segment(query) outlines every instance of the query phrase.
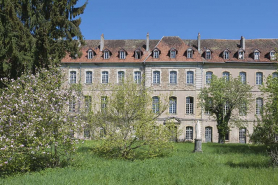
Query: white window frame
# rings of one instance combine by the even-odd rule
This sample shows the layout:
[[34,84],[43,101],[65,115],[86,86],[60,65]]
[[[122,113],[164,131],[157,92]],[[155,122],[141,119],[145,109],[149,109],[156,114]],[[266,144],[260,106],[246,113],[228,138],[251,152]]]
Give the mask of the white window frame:
[[207,71],[206,74],[206,83],[208,86],[211,82],[212,77],[213,73],[212,71]]
[[110,51],[106,50],[103,52],[103,58],[105,59],[109,59],[110,57]]
[[72,84],[76,84],[77,80],[77,71],[75,70],[70,70],[69,73],[69,83]]
[[123,82],[125,79],[125,71],[121,70],[120,69],[117,73],[117,83],[123,83]]
[[194,114],[194,98],[192,97],[186,97],[186,114]]
[[256,85],[262,85],[263,81],[263,73],[261,72],[256,72]]
[[169,83],[171,84],[175,84],[173,85],[177,84],[177,77],[178,75],[177,71],[175,71],[171,70],[170,72],[169,70]]
[[206,50],[205,54],[205,58],[208,60],[212,58],[211,56],[212,54],[210,50]]
[[258,51],[254,51],[254,60],[259,60],[260,56],[260,52]]
[[261,111],[263,107],[263,98],[258,97],[257,99],[256,97],[256,115],[260,115],[261,113]]
[[275,57],[276,52],[272,50],[271,52],[270,50],[270,60],[276,60],[276,55]]
[[239,73],[240,79],[243,84],[246,84],[247,80],[246,82],[246,72],[243,71]]
[[239,115],[242,116],[246,116],[247,112],[247,108],[246,103],[241,103],[239,110]]
[[[101,83],[104,84],[108,84],[109,82],[109,71],[103,70],[105,71],[101,71]],[[106,75],[107,77],[108,78],[105,77]],[[107,75],[106,73],[107,71]]]
[[152,75],[152,84],[160,84],[161,82],[161,71],[157,70],[154,70],[152,73],[153,77]]
[[141,77],[142,79],[141,71],[134,71],[134,82],[138,84],[141,84]]
[[94,57],[93,52],[94,51],[90,49],[89,51],[88,49],[88,53],[87,57],[88,59],[92,59]]
[[186,138],[184,139],[189,140],[193,140],[193,127],[191,126],[187,126],[186,129]]
[[229,59],[229,51],[225,50],[223,56],[224,59]]
[[122,50],[120,51],[119,52],[119,58],[121,59],[125,59],[126,57],[126,52]]
[[188,70],[186,73],[186,83],[189,85],[193,85],[195,80],[194,79],[194,71]]
[[105,110],[107,107],[107,96],[101,96],[101,108],[100,106],[101,110],[101,111],[105,111]]
[[177,114],[177,97],[170,97],[169,100],[169,114]]
[[159,113],[159,110],[160,106],[159,108],[160,102],[160,100],[158,96],[153,96],[152,99],[152,105],[153,113]]
[[69,112],[73,112],[71,113],[76,112],[76,104],[75,97],[72,97],[69,101]]
[[187,58],[193,58],[193,50],[192,49],[188,49],[187,52]]
[[157,49],[153,50],[153,58],[159,58],[159,51],[160,50]]
[[[93,72],[92,71],[88,70],[86,70],[85,73],[85,82],[86,84],[90,84],[93,83]],[[91,76],[87,76],[90,75],[87,73],[90,73],[91,72]]]
[[244,51],[238,51],[238,59],[239,59],[243,60],[244,58]]
[[171,49],[170,52],[170,58],[176,58],[176,55],[177,53],[175,49]]
[[230,79],[230,72],[226,71],[225,70],[222,74],[222,77],[227,81],[231,80]]
[[136,59],[141,59],[141,50],[135,50],[134,57]]

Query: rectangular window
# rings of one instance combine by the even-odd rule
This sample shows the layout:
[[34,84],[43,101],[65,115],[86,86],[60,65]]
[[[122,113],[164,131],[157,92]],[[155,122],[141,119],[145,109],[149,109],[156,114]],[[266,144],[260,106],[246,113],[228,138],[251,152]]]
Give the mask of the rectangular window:
[[263,107],[263,99],[261,98],[257,98],[256,101],[256,114],[259,115],[260,115]]
[[214,73],[210,72],[206,72],[206,84],[210,84],[211,83],[212,75]]
[[159,113],[159,97],[156,96],[152,98],[153,102],[152,105],[153,109],[153,113]]
[[270,52],[270,58],[271,60],[275,60],[276,59],[275,52]]
[[177,72],[175,71],[170,71],[170,84],[177,84]]
[[140,84],[141,84],[141,72],[139,71],[135,71],[134,74],[134,79],[135,83]]
[[124,71],[118,71],[118,83],[123,83],[124,81],[125,74]]
[[90,112],[91,111],[92,101],[92,97],[90,96],[85,96],[85,112]]
[[76,83],[76,71],[70,71],[70,76],[69,83],[72,84]]
[[206,59],[211,59],[211,51],[206,51]]
[[241,82],[244,84],[246,84],[246,72],[240,72],[239,76],[240,75]]
[[120,51],[120,59],[125,59],[126,57],[126,52],[124,51]]
[[88,52],[88,59],[92,59],[93,57],[93,52],[94,51],[90,50]]
[[141,57],[141,51],[140,50],[136,50],[134,55],[135,57],[135,59],[140,59]]
[[247,112],[247,108],[246,103],[242,103],[240,106],[239,111],[239,115],[242,116],[246,116]]
[[159,51],[158,50],[154,50],[153,53],[153,58],[159,58]]
[[176,114],[177,108],[177,101],[176,97],[171,97],[169,101],[169,113],[172,114]]
[[193,101],[193,97],[186,97],[186,114],[193,114],[193,104],[194,106]]
[[210,98],[206,101],[208,101],[208,103],[205,108],[205,114],[209,114],[207,115],[211,114],[210,109],[212,106],[212,99]]
[[223,72],[223,78],[226,80],[224,81],[229,81],[230,73],[228,72]]
[[176,51],[175,50],[171,50],[170,53],[170,58],[176,58]]
[[192,58],[193,57],[193,53],[192,49],[188,49],[187,52],[187,58]]
[[187,84],[194,84],[194,72],[192,71],[187,71]]
[[86,83],[92,83],[92,71],[86,71]]
[[110,52],[108,51],[104,51],[104,56],[103,54],[104,59],[109,59],[110,57]]
[[193,127],[186,127],[186,140],[193,140]]
[[154,71],[153,74],[153,84],[160,84],[160,71]]
[[108,71],[102,71],[102,83],[107,84],[108,83],[108,79],[109,75],[108,77]]
[[224,115],[226,115],[229,109],[229,105],[227,101],[224,106],[224,110],[222,111],[224,111]]
[[73,96],[69,101],[69,112],[76,112],[76,104],[75,99]]
[[230,52],[226,51],[224,53],[224,59],[229,59],[229,53]]
[[102,96],[101,99],[101,110],[102,112],[106,112],[107,104],[107,96]]
[[238,59],[244,59],[244,52],[243,51],[239,51],[238,54]]
[[254,52],[254,59],[257,60],[259,59],[259,52]]
[[263,73],[261,72],[257,72],[256,75],[256,85],[262,85],[263,81]]

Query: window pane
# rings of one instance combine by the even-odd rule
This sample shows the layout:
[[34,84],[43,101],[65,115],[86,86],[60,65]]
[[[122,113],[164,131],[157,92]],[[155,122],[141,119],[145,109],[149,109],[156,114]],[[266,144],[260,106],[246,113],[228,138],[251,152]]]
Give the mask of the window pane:
[[85,96],[85,111],[88,112],[91,110],[92,101],[92,97],[90,96]]
[[211,72],[206,72],[206,84],[210,84],[212,78],[212,74],[214,73]]
[[71,84],[76,83],[76,71],[70,71],[70,80],[69,80]]
[[108,83],[108,71],[103,71],[102,74],[102,83]]
[[76,105],[75,100],[75,99],[73,96],[69,101],[69,112],[75,112],[76,111],[75,107],[76,109],[75,105],[76,107],[75,103]]
[[263,107],[263,99],[261,98],[257,98],[256,101],[256,114],[259,115],[261,114],[261,111]]
[[263,74],[261,72],[257,72],[256,75],[256,85],[262,85],[263,79]]
[[170,58],[176,58],[176,51],[175,50],[171,50],[170,53]]
[[170,74],[170,83],[172,84],[176,84],[177,82],[177,72],[175,71],[171,71]]
[[193,114],[193,97],[186,97],[186,114]]
[[240,78],[242,83],[245,84],[246,82],[246,73],[244,72],[240,72]]
[[159,111],[159,97],[156,96],[152,98],[153,100],[153,111],[154,113],[158,113]]
[[192,71],[187,71],[187,84],[194,84],[194,72]]
[[230,73],[228,72],[223,72],[223,78],[227,81],[229,81]]
[[86,83],[92,83],[92,71],[86,71]]
[[124,80],[124,71],[118,71],[118,83],[122,83]]
[[186,140],[193,140],[193,127],[186,127]]
[[135,73],[134,71],[134,79],[135,83],[140,84],[141,82],[141,72],[140,71],[136,71]]
[[170,98],[169,107],[169,113],[172,114],[176,114],[177,102],[177,101],[176,97],[172,97]]
[[160,84],[160,71],[154,71],[153,74],[153,84]]

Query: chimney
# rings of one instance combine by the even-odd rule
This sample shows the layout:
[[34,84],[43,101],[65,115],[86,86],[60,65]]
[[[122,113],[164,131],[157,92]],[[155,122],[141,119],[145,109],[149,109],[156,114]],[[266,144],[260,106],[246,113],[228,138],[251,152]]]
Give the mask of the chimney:
[[146,40],[146,51],[149,51],[149,33],[147,33]]
[[200,54],[201,50],[201,38],[200,33],[198,33],[198,37],[197,38],[198,42],[197,47],[198,45],[198,51]]
[[245,50],[245,39],[242,35],[241,38],[240,43],[240,47],[244,50]]
[[103,51],[104,47],[104,34],[101,35],[100,47],[100,51]]

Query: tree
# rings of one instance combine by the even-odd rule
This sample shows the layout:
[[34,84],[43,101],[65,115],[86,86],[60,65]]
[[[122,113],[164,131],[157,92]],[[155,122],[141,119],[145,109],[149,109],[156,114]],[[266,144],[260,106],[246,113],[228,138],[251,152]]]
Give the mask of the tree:
[[230,127],[229,123],[231,119],[236,119],[233,121],[240,121],[238,115],[237,118],[233,118],[233,110],[238,109],[241,114],[246,114],[252,95],[250,92],[252,87],[249,85],[241,81],[240,77],[236,78],[228,77],[230,78],[218,78],[213,75],[211,80],[209,86],[202,89],[199,95],[200,103],[201,107],[203,108],[215,117],[217,122],[217,127],[219,135],[219,143],[225,143],[225,134],[229,131]]
[[82,14],[86,6],[87,2],[80,7],[75,7],[78,0],[34,0],[30,1],[16,0],[1,0],[0,9],[0,78],[6,77],[9,79],[15,79],[20,76],[24,72],[29,72],[31,69],[33,74],[35,74],[37,69],[59,64],[61,59],[65,56],[68,51],[73,57],[80,56],[79,49],[79,45],[83,43],[83,37],[79,28],[82,19],[76,17]]
[[95,93],[95,97],[91,99],[95,100],[93,111],[89,112],[87,115],[87,120],[98,134],[94,135],[98,138],[102,140],[99,147],[97,147],[96,151],[110,157],[118,157],[128,159],[133,159],[137,157],[152,157],[162,155],[170,151],[166,149],[171,149],[171,142],[170,140],[173,133],[171,129],[172,127],[171,122],[167,126],[163,125],[159,125],[156,121],[159,116],[166,110],[167,106],[164,102],[163,104],[161,97],[155,101],[150,96],[150,90],[144,87],[143,83],[137,84],[131,80],[127,80],[117,84],[113,85],[109,88],[109,92],[105,91],[99,93]]
[[6,79],[3,79],[3,82],[7,87],[0,90],[1,95],[0,102],[0,112],[1,116],[0,121],[0,174],[2,175],[17,171],[26,171],[39,169],[49,167],[59,166],[68,161],[75,148],[75,139],[71,136],[74,131],[78,131],[81,121],[79,115],[69,114],[68,109],[68,104],[74,95],[78,102],[78,93],[74,90],[62,87],[62,75],[59,69],[52,68],[48,71],[42,68],[36,75],[30,75],[24,74],[19,78],[10,82]]

